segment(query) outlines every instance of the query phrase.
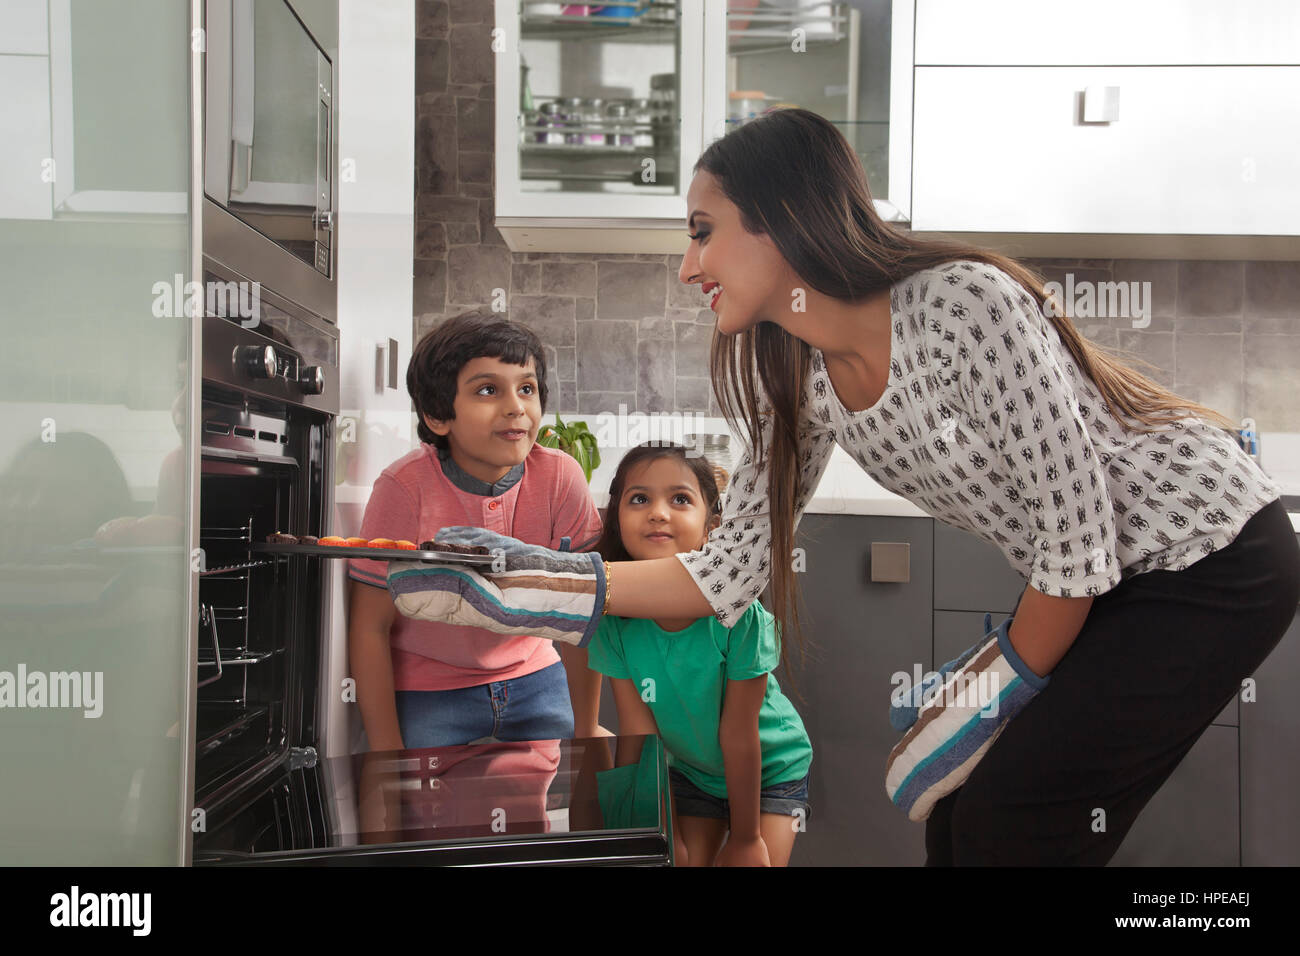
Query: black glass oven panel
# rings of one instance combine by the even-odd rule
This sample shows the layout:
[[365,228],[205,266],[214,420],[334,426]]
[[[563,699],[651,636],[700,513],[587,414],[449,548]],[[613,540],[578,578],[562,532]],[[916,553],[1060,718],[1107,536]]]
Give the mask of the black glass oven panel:
[[332,334],[278,306],[273,295],[253,281],[224,276],[208,269],[205,273],[204,304],[205,314],[223,318],[259,333],[277,344],[288,346],[301,356],[303,365],[323,365],[333,369],[337,368],[339,359],[337,334]]
[[313,767],[288,773],[260,791],[253,804],[196,843],[195,863],[268,864],[379,864],[496,865],[518,863],[606,863],[662,865],[672,860],[666,755],[657,736],[636,737],[488,743],[464,746],[361,754],[319,760]]

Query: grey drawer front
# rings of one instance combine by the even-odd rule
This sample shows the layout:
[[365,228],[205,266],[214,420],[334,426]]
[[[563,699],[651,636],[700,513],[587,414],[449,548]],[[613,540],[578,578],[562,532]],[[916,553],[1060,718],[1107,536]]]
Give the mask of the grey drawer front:
[[1239,865],[1238,737],[1236,728],[1210,726],[1140,814],[1111,863],[1117,866],[1202,866],[1226,867]]
[[[802,670],[794,647],[789,653],[803,700],[795,696],[783,668],[777,671],[778,681],[803,719],[814,748],[810,785],[811,816],[795,845],[791,863],[798,866],[867,865],[917,866],[924,863],[924,826],[913,823],[887,799],[883,772],[888,753],[900,737],[888,723],[891,673],[911,670],[914,663],[930,669],[932,587],[932,520],[927,518],[805,515],[795,543],[807,550],[807,571],[798,575],[804,610],[802,621],[810,647]],[[871,583],[869,556],[872,542],[907,542],[910,553],[910,580],[906,583]]]
[[934,524],[934,581],[935,607],[944,610],[969,611],[999,608],[1009,613],[1015,605],[1027,582],[1009,565],[1005,556],[995,547],[972,533],[954,528],[936,520]]
[[1255,674],[1256,700],[1241,704],[1242,778],[1242,836],[1244,865],[1300,866],[1300,759],[1296,758],[1300,740],[1300,708],[1294,691],[1300,681],[1300,619],[1296,620]]

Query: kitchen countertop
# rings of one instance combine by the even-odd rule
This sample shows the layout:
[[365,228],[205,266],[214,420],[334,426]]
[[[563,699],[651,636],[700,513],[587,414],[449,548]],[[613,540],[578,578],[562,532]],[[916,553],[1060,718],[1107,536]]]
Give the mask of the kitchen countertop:
[[[811,514],[888,515],[918,517],[928,517],[927,512],[875,482],[843,449],[836,446],[817,489],[806,510]],[[1300,434],[1269,433],[1261,438],[1261,465],[1268,474],[1280,483],[1293,528],[1300,533]],[[619,462],[628,449],[613,448],[602,451],[602,465],[593,473],[590,485],[595,503],[603,509],[608,503],[608,487]],[[724,419],[700,418],[690,424],[699,431],[716,434],[731,434]],[[744,444],[733,435],[731,439],[732,463],[738,462]]]
[[[889,491],[877,483],[838,445],[806,510],[811,514],[889,515],[927,518],[927,513],[904,498]],[[1279,482],[1294,530],[1300,533],[1300,433],[1265,433],[1261,439],[1261,465],[1267,474]],[[630,440],[625,448],[601,440],[602,465],[591,476],[590,487],[596,506],[604,509],[608,502],[608,488],[619,462],[628,449],[643,440],[664,437],[680,442],[683,418],[686,431],[707,434],[731,434],[724,419],[699,416],[683,416],[675,421],[676,431],[667,430],[638,437],[625,427],[623,435]],[[335,488],[337,504],[363,508],[369,497],[370,487],[344,484]],[[560,413],[563,421],[586,420],[590,429],[601,439],[599,417]],[[744,444],[734,436],[730,440],[732,465],[739,461]],[[609,428],[606,434],[618,434],[617,429]]]

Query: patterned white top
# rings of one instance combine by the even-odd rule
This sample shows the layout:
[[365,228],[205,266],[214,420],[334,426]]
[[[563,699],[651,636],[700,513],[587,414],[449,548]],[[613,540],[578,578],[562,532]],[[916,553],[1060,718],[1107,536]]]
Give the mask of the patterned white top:
[[[1033,297],[1003,271],[979,262],[953,262],[921,271],[895,284],[891,291],[892,324],[890,376],[877,404],[857,413],[844,408],[831,385],[822,353],[816,349],[800,409],[800,487],[796,502],[797,521],[815,490],[836,442],[877,482],[949,525],[973,532],[994,544],[1029,585],[1048,596],[1098,596],[1132,575],[1151,570],[1181,570],[1232,541],[1249,518],[1280,495],[1280,487],[1240,448],[1231,433],[1191,416],[1148,433],[1131,430],[1113,414],[1094,384],[1080,369]],[[728,628],[765,588],[769,577],[770,541],[766,469],[759,470],[748,452],[731,477],[722,521],[701,550],[677,555]],[[759,442],[770,441],[771,414],[763,415]]]

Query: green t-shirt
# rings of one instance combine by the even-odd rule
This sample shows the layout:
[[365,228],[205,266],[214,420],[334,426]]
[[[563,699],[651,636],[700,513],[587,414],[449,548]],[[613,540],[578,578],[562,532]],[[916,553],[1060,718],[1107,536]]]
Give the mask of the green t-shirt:
[[679,632],[667,632],[651,620],[605,616],[588,646],[588,667],[611,677],[631,679],[651,710],[669,756],[669,762],[701,790],[719,798],[727,797],[724,758],[718,737],[727,681],[751,679],[768,673],[765,696],[759,714],[759,737],[762,755],[762,788],[798,780],[808,773],[813,749],[801,719],[770,673],[779,663],[775,618],[758,602],[754,601],[730,630],[713,617],[701,618]]

